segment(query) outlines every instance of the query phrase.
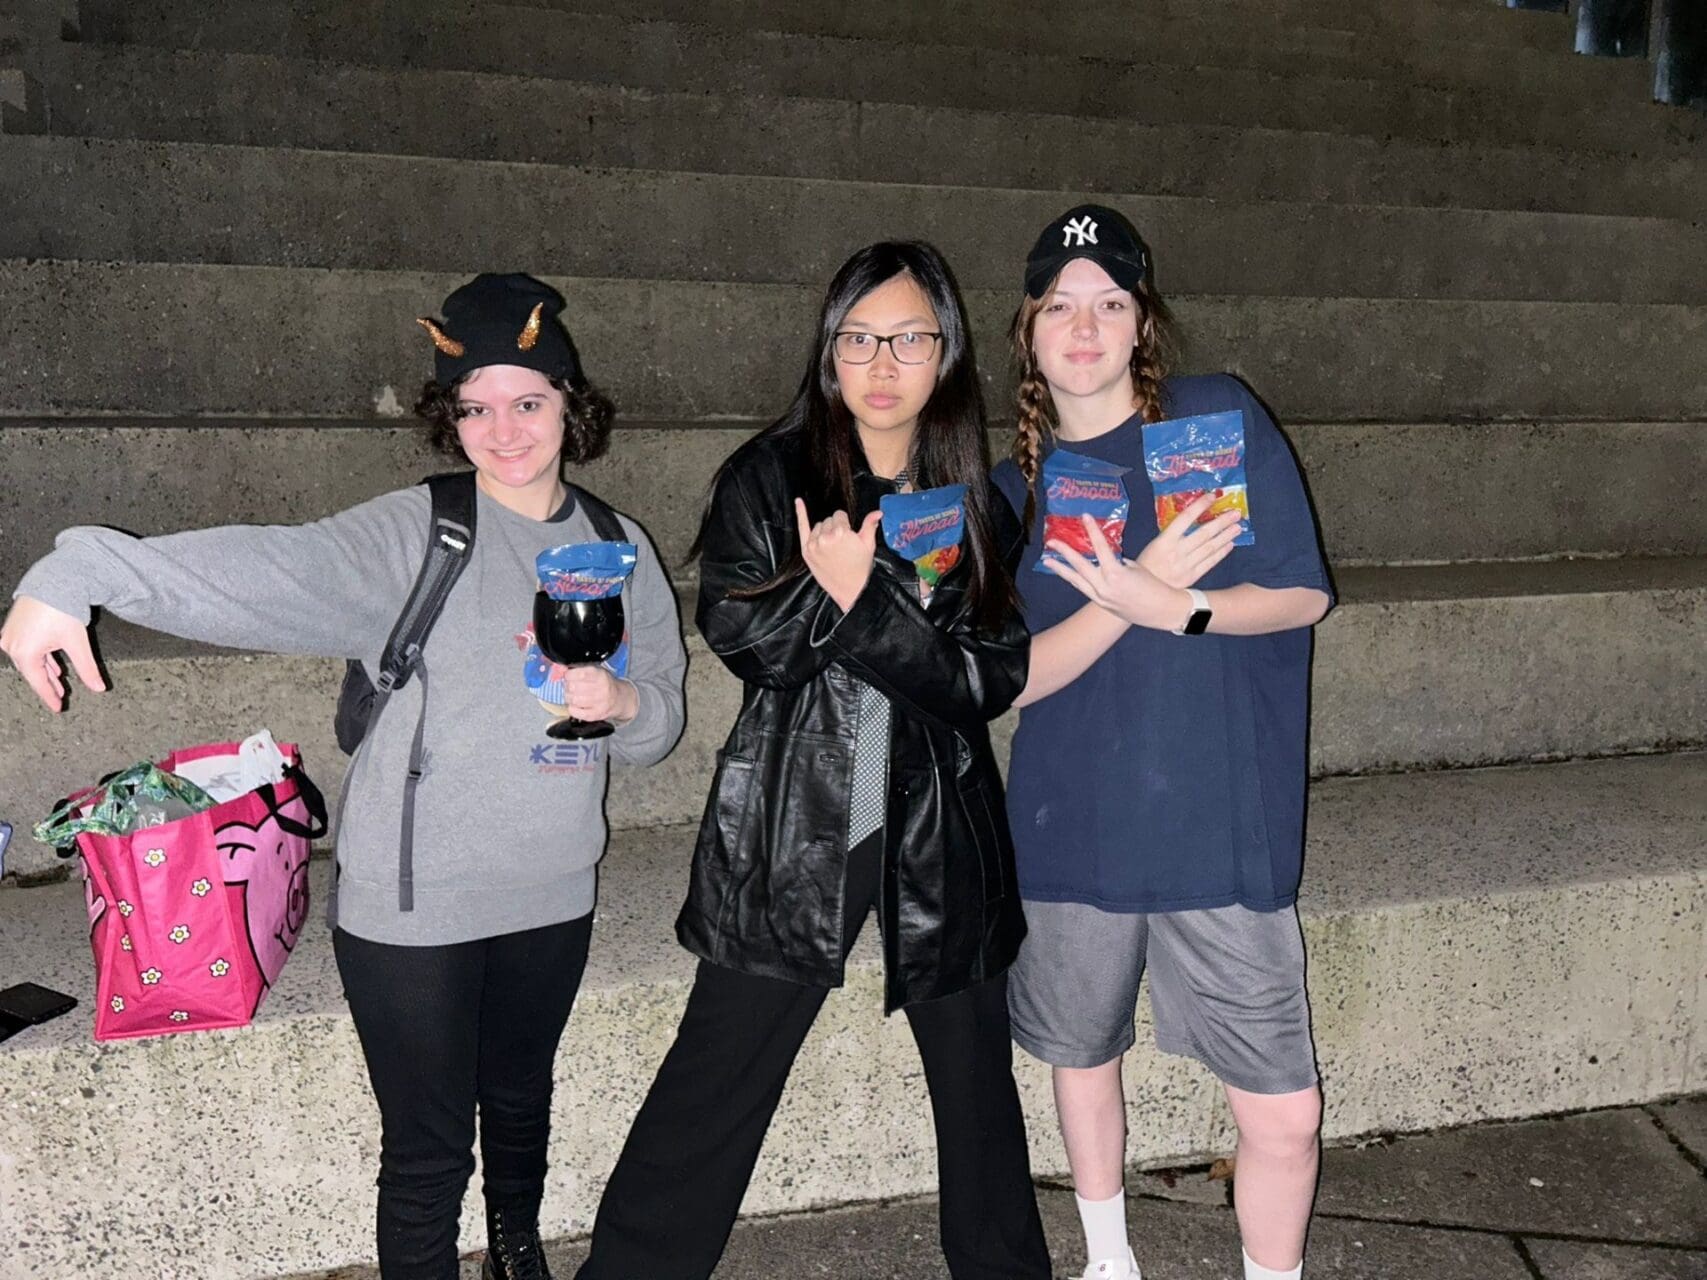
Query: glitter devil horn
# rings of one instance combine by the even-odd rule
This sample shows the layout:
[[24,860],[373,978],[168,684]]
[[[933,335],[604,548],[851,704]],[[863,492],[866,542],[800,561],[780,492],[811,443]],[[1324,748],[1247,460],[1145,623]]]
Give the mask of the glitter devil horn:
[[540,334],[542,319],[543,303],[538,303],[532,310],[530,316],[517,340],[517,348],[523,351],[531,351],[537,343]]
[[432,319],[422,317],[417,321],[428,333],[437,349],[445,355],[455,358],[462,357],[466,351],[465,346],[444,333]]

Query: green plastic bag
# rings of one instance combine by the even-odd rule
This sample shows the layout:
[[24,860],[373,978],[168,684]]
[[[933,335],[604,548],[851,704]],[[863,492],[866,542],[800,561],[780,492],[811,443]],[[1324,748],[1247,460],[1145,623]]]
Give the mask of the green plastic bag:
[[[143,827],[159,825],[214,807],[215,800],[193,783],[144,760],[108,777],[98,787],[76,794],[61,803],[49,816],[33,828],[34,838],[43,844],[62,848],[71,845],[78,834],[124,835]],[[98,790],[100,797],[92,808],[78,816]]]

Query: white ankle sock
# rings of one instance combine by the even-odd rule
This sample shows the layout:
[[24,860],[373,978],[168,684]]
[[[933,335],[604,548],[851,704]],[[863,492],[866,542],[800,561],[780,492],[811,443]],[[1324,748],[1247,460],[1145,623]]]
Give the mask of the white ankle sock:
[[1302,1270],[1302,1262],[1287,1271],[1273,1270],[1262,1266],[1254,1261],[1248,1253],[1243,1253],[1244,1274],[1245,1280],[1301,1280]]
[[1092,1263],[1115,1258],[1124,1266],[1129,1256],[1125,1200],[1123,1188],[1112,1197],[1098,1201],[1087,1200],[1075,1194],[1075,1199],[1086,1239],[1088,1260]]

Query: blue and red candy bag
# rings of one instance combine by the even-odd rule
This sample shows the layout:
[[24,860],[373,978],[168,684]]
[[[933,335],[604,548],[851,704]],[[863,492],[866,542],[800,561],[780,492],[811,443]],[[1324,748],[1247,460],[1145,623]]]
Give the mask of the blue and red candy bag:
[[[598,600],[620,595],[637,562],[637,547],[627,542],[599,541],[558,546],[540,553],[535,560],[540,588],[556,600]],[[514,639],[523,654],[523,677],[527,688],[549,708],[560,709],[565,697],[564,678],[568,669],[548,660],[539,649],[531,621]],[[629,628],[625,626],[622,643],[614,654],[601,664],[619,678],[627,676],[630,651]]]
[[1154,489],[1157,529],[1164,529],[1190,503],[1208,491],[1214,500],[1197,522],[1203,523],[1230,509],[1241,512],[1240,531],[1233,546],[1252,546],[1256,540],[1251,525],[1245,463],[1246,451],[1242,410],[1229,411],[1144,424],[1143,435],[1146,470]]
[[1099,527],[1115,555],[1121,555],[1125,529],[1130,510],[1130,501],[1123,478],[1131,469],[1057,447],[1044,461],[1040,477],[1045,515],[1043,538],[1045,549],[1033,567],[1037,571],[1052,573],[1047,562],[1054,556],[1047,543],[1058,540],[1094,563],[1097,557],[1081,518],[1088,514]]
[[541,552],[536,559],[536,570],[541,588],[555,600],[597,600],[620,594],[624,583],[632,573],[637,561],[637,549],[632,543],[599,541],[564,545]]
[[960,560],[966,522],[965,505],[966,485],[956,484],[902,494],[886,494],[880,498],[881,524],[886,542],[896,554],[914,563],[922,593],[928,594]]

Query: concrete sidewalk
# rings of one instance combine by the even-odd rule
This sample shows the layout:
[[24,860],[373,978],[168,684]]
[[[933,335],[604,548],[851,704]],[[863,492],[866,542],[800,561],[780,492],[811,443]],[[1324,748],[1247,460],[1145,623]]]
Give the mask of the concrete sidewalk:
[[[1707,1094],[1678,1101],[1390,1139],[1326,1152],[1306,1275],[1313,1280],[1694,1280],[1707,1279]],[[842,1277],[860,1280],[939,1280],[947,1274],[936,1244],[936,1201],[916,1200],[747,1221],[737,1228],[717,1280]],[[1229,1187],[1198,1169],[1141,1172],[1130,1177],[1132,1236],[1147,1280],[1237,1280],[1239,1249]],[[1058,1275],[1078,1277],[1083,1261],[1070,1187],[1045,1181],[1039,1195]],[[567,1280],[586,1254],[584,1242],[560,1242],[548,1250],[554,1273]],[[312,1280],[375,1280],[371,1269],[351,1268],[315,1275]],[[479,1277],[478,1254],[463,1265],[463,1280]]]

